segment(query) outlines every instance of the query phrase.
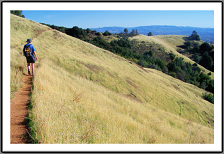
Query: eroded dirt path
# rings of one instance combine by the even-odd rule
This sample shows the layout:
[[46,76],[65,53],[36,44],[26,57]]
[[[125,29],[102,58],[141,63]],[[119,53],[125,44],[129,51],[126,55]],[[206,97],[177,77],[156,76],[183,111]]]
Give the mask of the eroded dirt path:
[[25,117],[26,118],[28,114],[28,110],[27,106],[30,100],[31,87],[32,87],[31,83],[32,79],[32,76],[25,74],[24,74],[22,79],[23,85],[16,93],[15,91],[15,98],[11,100],[10,105],[10,143],[13,144],[21,144],[28,143],[28,140],[23,136],[27,134],[27,125],[25,121]]

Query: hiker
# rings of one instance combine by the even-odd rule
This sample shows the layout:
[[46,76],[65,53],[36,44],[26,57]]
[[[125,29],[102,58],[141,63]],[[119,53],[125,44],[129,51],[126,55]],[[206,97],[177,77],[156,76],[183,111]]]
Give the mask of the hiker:
[[25,56],[27,60],[28,74],[29,76],[30,74],[30,63],[32,66],[32,75],[34,75],[34,68],[35,58],[37,61],[37,57],[34,46],[30,43],[32,42],[31,39],[27,39],[26,43],[27,42],[26,46],[25,44],[23,50],[24,56]]

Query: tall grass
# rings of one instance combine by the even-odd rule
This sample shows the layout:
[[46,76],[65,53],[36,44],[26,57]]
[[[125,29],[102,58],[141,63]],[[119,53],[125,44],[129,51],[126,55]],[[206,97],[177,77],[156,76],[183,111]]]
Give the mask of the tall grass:
[[[145,69],[130,63],[126,60],[109,52],[82,41],[66,35],[55,30],[47,29],[37,24],[41,32],[36,31],[35,26],[31,21],[24,19],[22,25],[37,34],[33,39],[33,43],[37,52],[39,65],[34,78],[33,101],[33,120],[36,127],[35,132],[41,143],[214,143],[214,105],[202,99],[201,97],[204,90],[200,89],[193,85],[188,84],[153,69]],[[17,17],[11,15],[11,22],[16,25],[19,22]],[[11,44],[22,44],[20,40],[11,40]],[[19,35],[22,30],[14,30],[13,36]],[[11,54],[15,54],[11,47]]]
[[10,61],[10,88],[11,98],[14,98],[14,92],[18,90],[18,89],[22,87],[22,86],[21,82],[24,71],[25,71],[26,65],[25,61],[24,56],[17,52],[15,52],[17,51],[13,49],[11,50]]
[[15,97],[14,96],[14,92],[18,90],[22,85],[21,82],[23,74],[23,73],[27,73],[27,68],[26,59],[23,55],[22,51],[27,39],[30,38],[35,39],[40,33],[44,31],[49,30],[49,28],[40,24],[34,22],[11,14],[10,33],[10,84],[11,98]]
[[59,67],[52,67],[53,63],[46,60],[38,70],[37,74],[34,81],[35,87],[33,94],[34,95],[33,99],[35,103],[33,112],[34,120],[38,127],[37,130],[37,134],[41,134],[40,141],[42,143],[213,143],[213,129],[190,121],[145,103],[140,103],[136,100],[132,100],[125,96],[117,94],[117,93],[102,86],[81,77],[74,76],[70,73]]

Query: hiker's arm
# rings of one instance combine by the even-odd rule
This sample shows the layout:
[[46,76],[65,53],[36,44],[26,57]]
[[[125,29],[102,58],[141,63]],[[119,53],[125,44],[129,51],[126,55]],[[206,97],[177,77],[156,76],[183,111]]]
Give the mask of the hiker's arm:
[[36,59],[37,61],[37,56],[35,50],[34,53]]

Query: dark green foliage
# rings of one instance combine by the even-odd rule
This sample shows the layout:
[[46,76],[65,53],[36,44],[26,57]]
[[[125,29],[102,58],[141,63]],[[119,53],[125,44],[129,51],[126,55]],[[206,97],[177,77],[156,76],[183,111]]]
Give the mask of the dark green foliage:
[[199,48],[199,43],[197,42],[193,42],[192,45],[194,49],[194,50],[198,52]]
[[94,33],[99,36],[102,34],[99,32]]
[[149,56],[153,57],[151,56],[153,56],[153,51],[151,49],[149,52]]
[[59,31],[63,32],[64,34],[65,32],[65,27],[59,27]]
[[201,45],[199,48],[200,50],[200,54],[202,54],[207,51],[208,52],[210,52],[212,50],[212,46],[210,46],[210,44],[206,42],[205,42],[202,44]]
[[14,14],[21,17],[25,18],[26,17],[22,14],[22,10],[11,10],[10,13]]
[[170,57],[172,61],[175,59],[175,54],[171,53],[170,52]]
[[136,34],[136,31],[133,29],[131,33],[134,34]]
[[176,67],[175,63],[172,62],[167,65],[167,66],[169,70],[169,71],[174,72],[174,71]]
[[128,33],[128,29],[126,28],[125,27],[124,31],[127,35]]
[[174,76],[179,79],[185,82],[187,82],[193,84],[210,92],[214,93],[214,80],[210,80],[212,79],[207,75],[203,73],[199,73],[201,72],[201,70],[197,65],[195,62],[192,66],[190,63],[185,63],[183,60],[183,58],[177,58],[171,62],[167,65],[167,67],[169,71],[169,75]]
[[149,56],[151,56],[152,58],[153,54],[153,51],[151,50],[149,51],[144,53],[144,55]]
[[117,43],[120,47],[126,47],[130,49],[131,49],[131,44],[129,40],[130,39],[124,38],[122,38],[118,40]]
[[168,74],[169,71],[166,65],[164,68],[163,66],[162,72]]
[[190,38],[192,40],[200,40],[200,37],[195,30],[194,30],[191,35]]
[[86,29],[87,33],[88,34],[92,31],[88,28]]
[[186,41],[188,42],[184,42],[185,46],[187,49],[192,46],[192,42],[190,41]]
[[186,41],[184,46],[180,46],[185,49],[185,52],[189,52],[191,54],[195,54],[190,58],[201,65],[207,69],[211,71],[214,71],[214,45],[209,43],[205,42],[199,46],[199,42],[194,41],[197,40],[201,40],[199,39],[195,39],[198,37],[196,37],[197,35],[200,39],[200,36],[196,34],[198,33],[195,31],[193,31],[192,35],[188,38],[190,38],[190,41]]
[[200,83],[200,87],[203,88],[205,87],[202,87],[206,84],[207,87],[204,89],[210,92],[214,93],[214,80],[210,80],[212,79],[207,75],[203,73],[201,73],[198,79],[198,80]]
[[195,53],[192,58],[193,58],[193,60],[197,63],[199,63],[200,59],[199,54],[197,53]]
[[66,34],[67,34],[80,39],[84,39],[86,35],[83,29],[78,27],[79,26],[74,26],[74,27],[70,29],[71,28],[67,29]]
[[205,52],[204,52],[200,61],[199,60],[199,64],[205,67],[206,68],[211,70],[211,68],[213,65],[213,60],[211,56],[210,57],[207,51]]
[[111,35],[111,33],[107,30],[102,34],[105,36]]
[[132,32],[130,32],[129,36],[132,37],[138,34],[136,32],[133,28]]
[[174,72],[169,72],[169,75],[175,78],[176,76]]
[[102,38],[101,36],[98,36],[94,38],[92,42],[93,44],[99,47],[104,48],[109,44],[103,39]]
[[214,103],[214,95],[210,94],[212,93],[209,94],[206,92],[202,94],[202,98],[203,98],[208,101],[212,103],[213,105]]
[[150,32],[149,31],[148,36],[153,36],[152,32]]

